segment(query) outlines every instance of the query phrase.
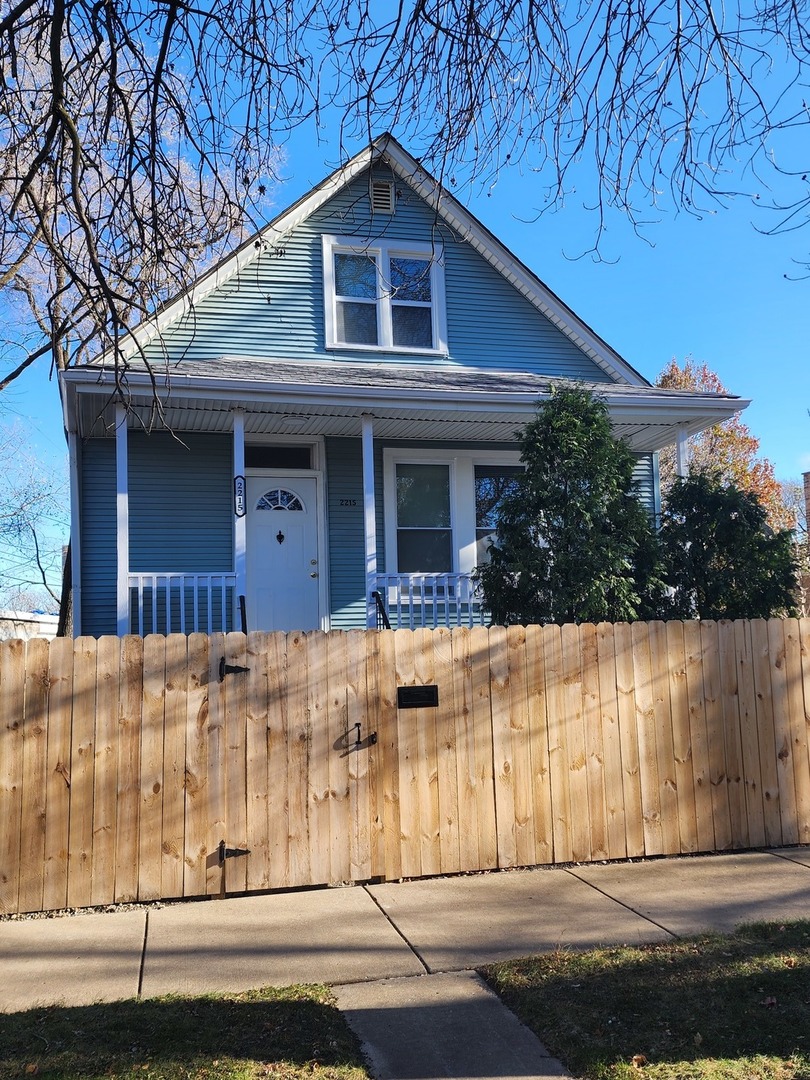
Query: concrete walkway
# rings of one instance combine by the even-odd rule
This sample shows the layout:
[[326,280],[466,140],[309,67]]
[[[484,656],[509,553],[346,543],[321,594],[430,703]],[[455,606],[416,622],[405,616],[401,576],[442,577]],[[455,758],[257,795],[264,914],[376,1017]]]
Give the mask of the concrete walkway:
[[599,944],[654,942],[710,929],[729,930],[742,921],[810,918],[810,847],[777,851],[506,872],[342,889],[324,889],[55,918],[0,922],[0,1011],[16,1011],[44,1003],[78,1004],[176,992],[195,993],[310,982],[331,983],[351,1025],[361,1038],[378,1078],[558,1077],[565,1071],[496,999],[471,970],[483,964],[559,948],[586,948]]

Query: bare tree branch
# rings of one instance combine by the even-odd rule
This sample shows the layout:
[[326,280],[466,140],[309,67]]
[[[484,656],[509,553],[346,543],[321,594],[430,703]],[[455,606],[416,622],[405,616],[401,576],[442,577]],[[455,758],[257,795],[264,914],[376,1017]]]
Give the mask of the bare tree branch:
[[[391,129],[447,184],[491,183],[505,165],[521,162],[538,177],[537,214],[563,202],[573,189],[595,212],[595,251],[609,210],[619,211],[639,229],[664,202],[697,214],[720,207],[736,195],[759,195],[768,169],[779,182],[780,196],[769,201],[785,231],[805,224],[810,208],[806,168],[772,159],[774,136],[810,124],[805,92],[810,55],[806,5],[795,0],[739,0],[718,8],[708,0],[476,0],[399,0],[395,5],[352,0],[96,0],[0,2],[0,63],[7,77],[0,87],[0,288],[22,275],[50,296],[60,293],[49,337],[63,365],[87,357],[88,350],[111,349],[126,373],[119,346],[128,329],[194,280],[203,259],[215,257],[263,219],[264,195],[277,177],[279,143],[306,119],[335,118],[342,148]],[[11,370],[25,370],[22,356]]]

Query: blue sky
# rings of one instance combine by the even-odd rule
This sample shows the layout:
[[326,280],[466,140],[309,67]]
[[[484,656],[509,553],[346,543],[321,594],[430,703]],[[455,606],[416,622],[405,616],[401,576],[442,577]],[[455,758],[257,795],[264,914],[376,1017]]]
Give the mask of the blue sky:
[[[773,461],[779,479],[795,478],[810,467],[810,301],[810,279],[804,280],[800,260],[810,249],[810,228],[782,236],[761,236],[752,224],[753,216],[761,229],[773,224],[750,203],[741,202],[702,219],[663,211],[639,239],[625,218],[614,214],[603,242],[604,262],[584,254],[593,243],[596,215],[573,193],[561,210],[538,217],[542,192],[535,176],[513,165],[488,192],[457,190],[455,194],[571,307],[651,382],[671,358],[692,357],[714,369],[731,392],[754,400],[743,418],[761,442],[761,452]],[[47,462],[64,458],[61,416],[55,385],[47,382],[47,363],[28,372],[12,390],[3,393],[4,417],[22,417],[33,450]],[[336,156],[335,147],[314,145],[310,133],[303,132],[286,146],[286,182],[275,188],[272,212],[277,213],[329,173]]]

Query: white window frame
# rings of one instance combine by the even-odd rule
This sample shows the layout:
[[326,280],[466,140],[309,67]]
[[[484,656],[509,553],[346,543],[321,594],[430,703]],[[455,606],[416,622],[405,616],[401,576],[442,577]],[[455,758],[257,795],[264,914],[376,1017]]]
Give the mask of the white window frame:
[[396,466],[400,464],[436,464],[449,465],[453,566],[450,573],[471,574],[476,566],[475,466],[521,465],[520,451],[469,449],[440,450],[399,448],[388,447],[383,450],[385,547],[385,573],[399,574],[396,556],[397,548]]
[[[447,356],[446,307],[443,250],[441,245],[419,242],[392,241],[384,239],[362,242],[355,238],[323,234],[322,238],[323,250],[325,331],[326,348],[331,349],[372,352],[388,352],[435,356]],[[376,302],[378,344],[374,345],[344,342],[337,339],[337,299],[335,289],[334,256],[338,253],[373,257],[377,263],[378,291]],[[428,259],[430,266],[432,347],[424,348],[394,344],[390,292],[384,286],[390,279],[390,261],[392,257]]]

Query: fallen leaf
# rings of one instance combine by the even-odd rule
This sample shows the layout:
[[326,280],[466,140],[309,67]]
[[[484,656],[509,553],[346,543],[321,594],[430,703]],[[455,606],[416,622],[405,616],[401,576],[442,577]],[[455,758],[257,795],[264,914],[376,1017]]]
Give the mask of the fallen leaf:
[[791,956],[784,956],[783,961],[784,965],[789,968],[795,968],[797,963],[796,958]]
[[768,1008],[774,1008],[777,1004],[777,999],[772,996],[768,996],[763,999],[761,1003],[764,1006]]
[[699,1047],[703,1041],[703,1035],[699,1032],[695,1034],[693,1041],[695,1046]]
[[31,1063],[26,1066],[25,1071],[26,1075],[34,1075],[38,1073],[39,1069],[37,1063]]
[[646,1065],[647,1061],[646,1057],[642,1054],[637,1054],[632,1057],[631,1062],[634,1067],[639,1069]]

